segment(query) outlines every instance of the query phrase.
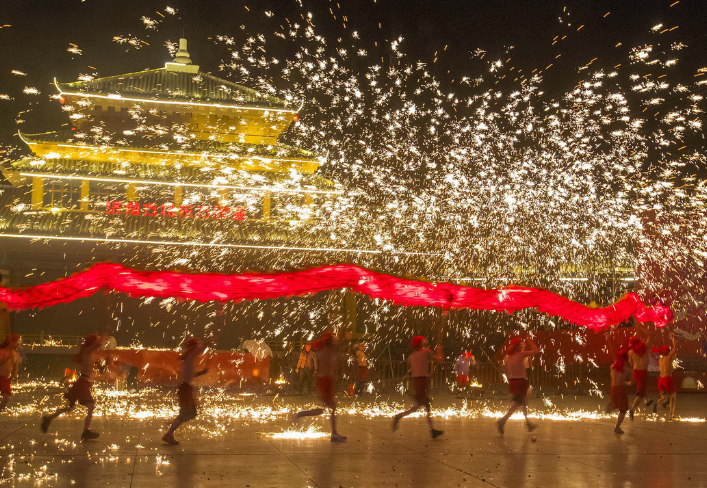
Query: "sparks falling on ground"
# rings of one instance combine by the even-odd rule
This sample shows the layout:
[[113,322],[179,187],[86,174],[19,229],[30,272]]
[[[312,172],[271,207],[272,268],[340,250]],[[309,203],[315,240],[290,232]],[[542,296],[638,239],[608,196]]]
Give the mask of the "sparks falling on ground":
[[300,429],[289,429],[283,432],[266,434],[264,436],[276,439],[327,439],[330,437],[330,433],[325,433],[311,426],[304,430]]
[[[54,382],[20,383],[5,416],[4,423],[24,429],[22,435],[6,441],[0,448],[8,460],[0,474],[3,483],[31,482],[36,485],[65,486],[79,473],[74,469],[66,470],[67,456],[72,456],[79,467],[84,455],[103,469],[130,467],[137,458],[141,464],[154,465],[156,477],[164,476],[162,469],[181,461],[177,455],[185,448],[191,458],[194,446],[200,455],[207,449],[240,451],[239,441],[246,436],[256,441],[282,442],[308,449],[315,443],[330,443],[327,416],[310,421],[301,421],[297,428],[291,424],[292,414],[317,402],[307,397],[282,397],[212,388],[200,391],[199,416],[180,431],[184,446],[166,446],[159,440],[170,420],[177,413],[176,396],[172,390],[146,387],[136,392],[116,391],[111,387],[95,387],[96,409],[93,422],[103,433],[96,443],[82,443],[79,439],[84,409],[79,408],[53,425],[47,435],[40,432],[37,422],[41,415],[58,404],[65,388]],[[355,436],[371,436],[370,428],[386,443],[397,441],[389,425],[393,416],[411,404],[412,398],[395,394],[388,397],[369,396],[363,401],[340,398],[339,419],[341,429],[350,434],[350,444],[354,444]],[[603,400],[553,396],[554,402],[548,397],[531,400],[531,418],[539,420],[541,429],[554,443],[554,428],[547,423],[589,423],[591,429],[611,433],[616,416],[601,412]],[[431,412],[435,420],[453,425],[479,425],[492,438],[496,435],[494,421],[502,416],[508,403],[508,394],[497,396],[460,400],[442,395]],[[416,412],[407,424],[411,430],[421,432],[414,442],[426,444],[424,412]],[[666,422],[664,415],[640,415],[633,428],[645,430],[644,423]],[[706,418],[694,416],[678,416],[672,430],[683,424],[705,423]],[[703,399],[692,396],[697,403],[686,401],[681,405],[690,412],[701,411]],[[455,438],[451,430],[448,437]],[[517,417],[519,425],[523,417]]]
[[[301,421],[297,429],[290,426],[292,415],[303,407],[300,397],[291,398],[248,393],[240,394],[233,390],[213,388],[204,390],[200,396],[199,418],[198,425],[187,424],[186,428],[200,430],[216,435],[223,435],[241,423],[283,423],[284,431],[263,434],[275,438],[318,438],[329,434],[322,434],[313,422]],[[158,419],[169,420],[178,414],[178,407],[170,389],[165,396],[165,390],[145,387],[136,392],[116,391],[111,387],[97,387],[94,394],[97,401],[94,418],[130,418],[140,420]],[[55,382],[33,382],[19,385],[18,401],[14,402],[7,408],[10,415],[40,415],[59,401],[64,389]],[[454,406],[432,408],[433,417],[443,419],[498,419],[506,412],[507,402],[505,397],[499,397],[458,400]],[[364,401],[345,401],[339,408],[340,414],[371,419],[380,418],[392,419],[396,413],[400,412],[409,398],[403,395],[392,395],[384,397],[370,396]],[[560,408],[546,397],[545,407],[532,413],[531,417],[543,420],[560,421],[604,420],[615,418],[617,414],[608,414],[583,408]],[[706,422],[705,418],[686,417],[675,420],[686,422]],[[646,421],[664,421],[661,415],[646,416]],[[84,415],[80,408],[69,416],[78,419]],[[425,415],[422,410],[411,415],[412,418],[421,418]],[[313,400],[303,406],[314,406],[318,403]],[[515,418],[522,418],[518,413]]]
[[[559,92],[546,92],[567,43],[579,36],[601,36],[601,30],[570,22],[573,11],[561,11],[555,33],[536,42],[550,44],[557,54],[535,69],[522,68],[513,45],[494,55],[480,47],[470,53],[459,73],[440,78],[432,67],[444,54],[443,50],[432,59],[417,59],[408,53],[406,38],[394,37],[382,43],[351,28],[345,8],[333,3],[327,14],[311,12],[295,1],[296,16],[283,16],[271,7],[238,6],[248,16],[233,34],[214,33],[207,41],[221,53],[222,64],[208,68],[228,79],[282,98],[299,111],[297,121],[284,133],[284,142],[313,151],[326,160],[321,173],[340,183],[343,194],[301,215],[304,209],[286,202],[282,211],[293,218],[282,223],[283,233],[298,233],[311,247],[385,250],[384,256],[313,252],[283,253],[275,247],[258,252],[217,247],[229,243],[222,234],[197,237],[215,247],[154,246],[150,265],[157,267],[239,271],[243,263],[269,271],[317,265],[323,262],[348,261],[385,271],[482,286],[516,283],[550,288],[571,298],[591,295],[606,305],[632,285],[637,262],[635,248],[643,238],[642,214],[649,211],[691,219],[703,206],[705,188],[697,174],[705,162],[702,134],[704,114],[704,67],[685,77],[679,74],[682,58],[692,48],[675,24],[643,26],[650,42],[634,43],[631,38],[616,44],[611,64],[596,52],[576,61],[572,85]],[[284,318],[268,316],[260,302],[239,305],[238,315],[257,324],[253,336],[294,342],[323,327],[330,302],[296,301],[282,305]],[[407,336],[432,316],[428,310],[405,312],[385,302],[358,300],[372,348],[393,336]],[[176,40],[167,36],[181,14],[188,21],[190,13],[162,5],[157,13],[145,12],[134,19],[141,32],[110,33],[115,44],[129,51],[165,46],[176,53]],[[139,124],[130,135],[98,130],[76,136],[94,144],[117,144],[125,137],[139,136],[159,142],[164,136],[187,146],[183,128],[144,123],[148,117],[137,104],[129,113]],[[160,308],[175,312],[163,329],[174,345],[192,330],[177,325],[201,315],[208,323],[206,334],[217,335],[219,326],[209,305],[160,300]],[[669,267],[707,255],[705,240],[695,231],[665,261]],[[707,301],[704,285],[685,281],[692,293],[674,301],[678,311],[688,314],[691,305]],[[217,161],[209,166],[215,184],[238,184],[243,176]],[[468,330],[466,323],[450,321],[458,337],[470,343],[486,344],[488,336]],[[8,96],[31,103],[54,92],[27,85]],[[62,47],[70,56],[87,56],[88,46],[73,43]],[[615,272],[625,279],[608,293],[603,277]],[[75,76],[84,80],[113,73],[105,66]],[[642,286],[648,290],[660,290],[661,284],[646,275]],[[521,314],[514,327],[529,328],[530,316]],[[123,316],[122,330],[144,334]],[[555,327],[555,323],[540,317],[532,326]],[[110,232],[120,236],[128,232],[117,221]],[[286,185],[297,186],[301,176],[294,171]],[[16,68],[13,76],[25,80],[27,70]],[[413,257],[395,253],[400,251],[422,253]],[[612,22],[608,12],[601,22]]]

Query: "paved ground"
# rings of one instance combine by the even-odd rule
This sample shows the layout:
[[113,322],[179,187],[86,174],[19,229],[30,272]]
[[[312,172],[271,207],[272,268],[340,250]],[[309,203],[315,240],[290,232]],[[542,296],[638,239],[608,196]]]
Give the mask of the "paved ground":
[[[539,428],[529,435],[521,420],[510,420],[504,437],[497,435],[493,422],[506,400],[502,397],[464,402],[453,397],[438,396],[435,422],[446,434],[435,440],[430,439],[423,418],[404,419],[396,433],[392,433],[390,415],[406,400],[398,395],[386,402],[354,403],[343,399],[340,432],[348,436],[347,444],[331,444],[327,438],[274,438],[270,435],[287,431],[287,418],[311,397],[272,398],[235,395],[216,391],[203,394],[203,416],[176,433],[182,444],[167,446],[159,440],[173,412],[173,395],[154,389],[137,395],[106,393],[96,395],[101,405],[94,426],[102,435],[97,441],[79,443],[82,409],[70,417],[57,419],[46,435],[39,431],[39,414],[59,404],[59,387],[42,388],[18,393],[13,399],[13,408],[0,417],[0,457],[3,486],[94,487],[106,486],[127,487],[410,487],[532,487],[571,486],[630,487],[707,486],[707,423],[700,420],[707,405],[707,394],[682,395],[678,408],[682,421],[667,422],[656,416],[639,416],[633,424],[627,421],[623,437],[612,434],[614,420],[596,415],[597,407],[605,401],[595,397],[532,399],[532,404],[540,413]],[[322,417],[311,426],[327,429],[328,422]]]

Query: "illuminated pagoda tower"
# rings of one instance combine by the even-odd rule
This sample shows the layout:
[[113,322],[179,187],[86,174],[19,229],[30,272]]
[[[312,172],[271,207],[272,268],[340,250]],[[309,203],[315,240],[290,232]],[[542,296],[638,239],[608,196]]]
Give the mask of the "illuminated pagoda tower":
[[314,206],[340,193],[332,182],[316,174],[322,160],[308,151],[279,143],[277,138],[294,122],[300,106],[200,71],[188,55],[186,40],[181,39],[175,57],[162,68],[70,83],[55,82],[60,103],[71,119],[71,130],[36,134],[19,134],[34,155],[6,164],[1,171],[14,188],[0,195],[0,235],[36,237],[57,241],[160,243],[220,242],[229,245],[313,246],[318,238],[306,230]]

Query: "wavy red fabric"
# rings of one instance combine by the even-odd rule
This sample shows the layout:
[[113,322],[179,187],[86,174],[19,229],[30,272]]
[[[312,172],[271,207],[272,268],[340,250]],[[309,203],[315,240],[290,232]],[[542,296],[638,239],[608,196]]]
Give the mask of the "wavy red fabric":
[[627,294],[614,304],[603,308],[591,308],[546,290],[511,285],[500,289],[483,289],[445,283],[431,283],[400,278],[375,272],[353,265],[342,264],[297,271],[267,274],[247,273],[232,275],[210,273],[194,274],[169,271],[143,271],[131,269],[118,264],[101,263],[66,278],[27,288],[0,288],[0,301],[7,303],[10,309],[17,310],[50,306],[89,296],[102,289],[124,293],[137,297],[173,297],[186,300],[212,301],[264,299],[309,294],[332,289],[348,288],[375,298],[389,300],[404,306],[428,306],[512,312],[531,308],[595,330],[622,323],[632,316],[639,322],[653,322],[661,328],[673,317],[670,308],[663,305],[645,306],[635,292]]

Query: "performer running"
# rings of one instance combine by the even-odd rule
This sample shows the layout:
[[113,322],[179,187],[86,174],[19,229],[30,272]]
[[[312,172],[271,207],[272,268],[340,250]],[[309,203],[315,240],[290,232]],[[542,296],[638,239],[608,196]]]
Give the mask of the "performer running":
[[41,426],[41,430],[46,433],[52,420],[64,413],[71,411],[74,407],[77,401],[88,409],[84,424],[84,429],[81,436],[81,440],[84,441],[99,438],[99,433],[90,430],[90,426],[95,405],[95,401],[92,396],[92,393],[94,365],[96,361],[95,353],[101,346],[107,334],[100,335],[92,334],[86,337],[78,352],[74,357],[74,363],[80,363],[80,376],[63,396],[69,402],[68,406],[58,408],[53,414],[43,416]]
[[436,438],[444,433],[434,428],[431,416],[431,407],[428,395],[429,383],[431,374],[430,369],[432,361],[440,362],[442,358],[442,349],[439,345],[435,356],[427,346],[429,342],[422,336],[415,336],[411,341],[410,345],[415,351],[408,356],[408,363],[413,381],[413,386],[415,402],[414,406],[408,410],[395,415],[393,425],[393,431],[397,431],[399,420],[413,413],[423,406],[426,410],[426,416],[430,429],[432,438]]
[[[509,389],[512,395],[512,402],[509,411],[497,423],[497,429],[500,435],[504,435],[504,425],[516,410],[521,409],[525,418],[528,432],[534,430],[537,426],[529,421],[527,415],[527,393],[529,384],[525,364],[525,358],[539,354],[539,348],[532,340],[528,339],[522,342],[520,338],[514,338],[508,346],[506,350],[506,355],[504,359],[504,369],[509,381]],[[529,344],[530,349],[526,348]]]
[[623,434],[624,432],[620,427],[629,408],[627,387],[630,383],[630,378],[631,368],[628,362],[628,349],[621,349],[618,354],[616,360],[610,367],[611,377],[611,386],[610,401],[605,411],[608,413],[614,410],[619,410],[618,417],[614,432],[616,434]]
[[204,352],[206,345],[201,341],[192,337],[185,342],[182,355],[179,357],[182,361],[182,381],[178,389],[178,397],[180,410],[178,415],[171,425],[168,431],[162,438],[163,441],[169,444],[175,445],[180,443],[174,437],[174,433],[181,424],[196,417],[197,413],[197,403],[196,392],[192,384],[193,379],[204,374],[209,370],[206,368],[198,372],[194,373],[195,361]]
[[11,384],[12,380],[17,378],[18,370],[20,362],[20,357],[17,349],[20,344],[20,335],[16,334],[11,334],[0,346],[0,393],[2,396],[0,403],[0,412],[4,411],[8,402],[12,394]]
[[[337,430],[336,417],[336,403],[334,397],[334,379],[339,362],[339,348],[332,332],[326,330],[320,338],[312,346],[316,350],[317,378],[317,388],[321,399],[325,406],[331,409],[331,442],[341,442],[346,441],[347,437],[339,434]],[[296,422],[303,417],[320,415],[324,413],[324,409],[320,408],[298,412],[293,419]]]
[[644,342],[637,336],[633,336],[629,341],[629,362],[633,369],[633,380],[636,386],[636,395],[632,404],[629,410],[629,417],[633,422],[635,410],[639,405],[641,400],[645,398],[645,405],[649,407],[653,400],[646,399],[646,392],[648,376],[648,371],[647,371],[649,359],[647,348],[650,342],[650,337]]
[[652,348],[651,351],[660,354],[659,362],[660,372],[660,377],[658,383],[658,387],[661,397],[654,406],[653,412],[656,413],[658,405],[665,407],[669,404],[669,411],[668,420],[672,420],[674,417],[676,402],[676,388],[673,376],[674,367],[673,363],[677,355],[674,335],[671,332],[670,337],[672,342],[672,346],[665,346],[658,348]]
[[470,367],[476,365],[476,361],[473,355],[468,351],[461,354],[455,361],[453,370],[454,369],[456,376],[458,391],[458,396],[462,396],[465,391],[468,393],[469,385],[469,375]]

